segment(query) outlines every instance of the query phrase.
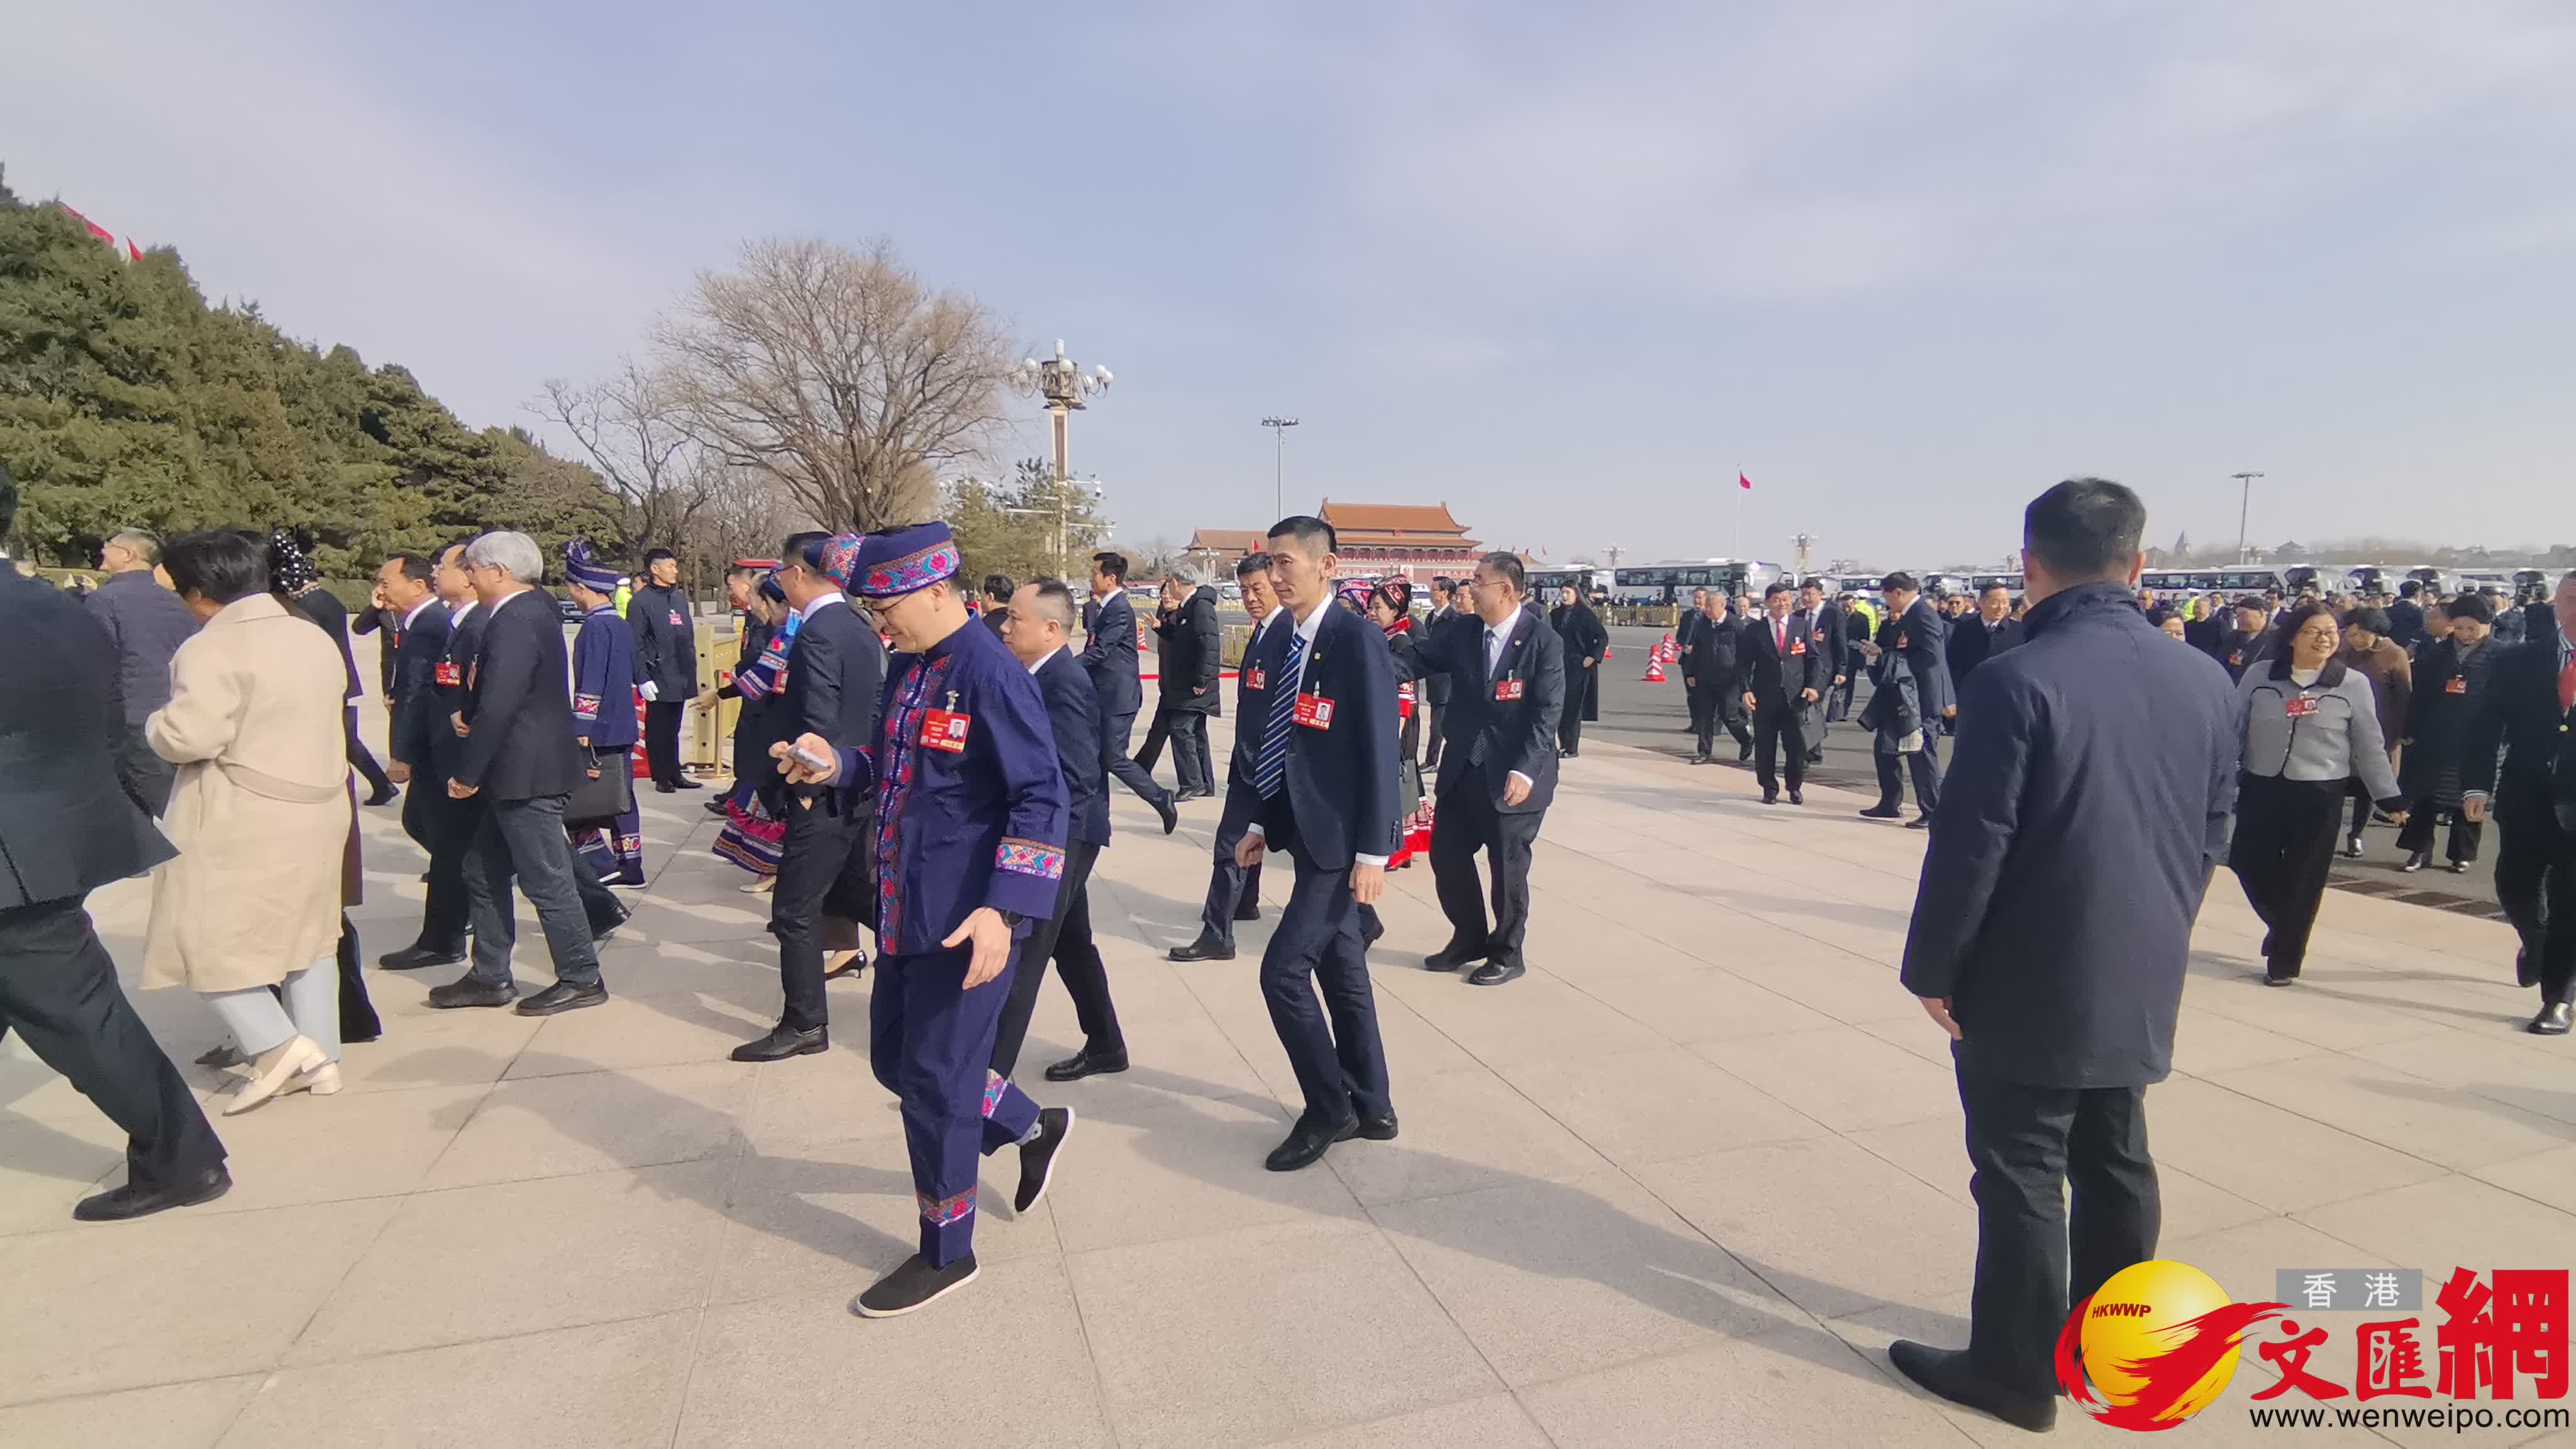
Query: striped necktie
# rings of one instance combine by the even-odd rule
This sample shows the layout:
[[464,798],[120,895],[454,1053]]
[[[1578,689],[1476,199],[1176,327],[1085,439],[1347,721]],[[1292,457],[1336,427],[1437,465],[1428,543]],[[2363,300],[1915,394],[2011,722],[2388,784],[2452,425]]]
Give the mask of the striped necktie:
[[1276,796],[1284,782],[1295,704],[1307,643],[1304,633],[1295,631],[1292,624],[1291,645],[1285,662],[1269,693],[1269,707],[1254,777],[1255,788],[1264,799]]

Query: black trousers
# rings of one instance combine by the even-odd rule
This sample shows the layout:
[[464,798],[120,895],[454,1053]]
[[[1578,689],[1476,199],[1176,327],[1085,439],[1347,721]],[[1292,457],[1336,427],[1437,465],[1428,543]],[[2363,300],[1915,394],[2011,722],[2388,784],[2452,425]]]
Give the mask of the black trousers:
[[386,795],[391,789],[391,784],[384,770],[361,739],[358,729],[358,712],[355,704],[344,704],[344,734],[347,759],[367,782],[373,795]]
[[1910,753],[1898,752],[1881,740],[1873,745],[1874,757],[1881,793],[1879,809],[1892,811],[1901,808],[1904,798],[1904,772],[1911,771],[1917,807],[1923,815],[1929,816],[1937,810],[1941,776],[1938,752],[1939,734],[1927,728],[1921,735],[1921,750]]
[[2160,1192],[2148,1146],[2142,1087],[2054,1088],[2006,1082],[1958,1072],[1979,1231],[1971,1310],[1970,1361],[1985,1377],[2035,1399],[2054,1395],[2053,1347],[2074,1302],[2091,1296],[2114,1272],[2153,1257],[2161,1226]]
[[1136,710],[1131,709],[1105,714],[1103,723],[1105,739],[1111,747],[1108,763],[1109,772],[1151,805],[1166,800],[1166,793],[1154,780],[1149,771],[1129,755],[1129,747]]
[[1571,752],[1578,750],[1583,722],[1584,680],[1573,668],[1568,669],[1567,696],[1561,713],[1558,732],[1560,750]]
[[344,1044],[370,1042],[381,1037],[381,1021],[369,997],[360,959],[360,938],[344,911],[335,954],[339,985],[338,995],[340,1039]]
[[688,701],[648,701],[645,706],[645,742],[650,778],[657,784],[679,784],[682,778],[679,736]]
[[772,912],[768,929],[778,943],[784,1006],[780,1024],[800,1032],[828,1025],[822,917],[827,914],[872,925],[874,919],[873,814],[835,815],[821,807],[803,808],[790,799],[784,809],[785,830],[778,873],[771,894]]
[[2544,1002],[2576,1001],[2576,837],[2562,829],[2544,801],[2500,820],[2495,886],[2499,903],[2515,927],[2531,960],[2537,962]]
[[118,740],[116,764],[120,782],[129,797],[148,815],[157,820],[164,811],[175,784],[176,766],[158,757],[137,725]]
[[2284,777],[2243,774],[2229,859],[2249,902],[2271,934],[2267,975],[2296,978],[2301,968],[2333,860],[2347,781],[2298,781]]
[[1048,963],[1052,959],[1074,1004],[1087,1051],[1097,1055],[1124,1054],[1125,1044],[1108,987],[1105,966],[1093,938],[1087,886],[1100,846],[1078,840],[1067,847],[1067,868],[1061,880],[1054,919],[1036,922],[1022,945],[1010,989],[997,1024],[990,1070],[1007,1079],[1013,1076]]
[[[1362,934],[1361,911],[1351,893],[1351,867],[1321,868],[1297,854],[1291,895],[1264,953],[1259,979],[1273,1025],[1291,1062],[1305,1100],[1304,1119],[1319,1125],[1339,1123],[1354,1114],[1380,1118],[1392,1114],[1388,1076]],[[1279,847],[1297,851],[1292,828]]]
[[[2400,829],[2397,840],[2400,849],[2410,853],[2431,850],[2439,816],[2444,813],[2436,803],[2433,793],[2427,790],[2407,802],[2408,820]],[[2455,862],[2473,862],[2478,859],[2485,829],[2484,822],[2470,822],[2455,807],[2450,811],[2446,858]],[[2355,806],[2355,825],[2352,833],[2357,836],[2368,805],[2366,800],[2357,800]]]
[[1689,689],[1698,753],[1711,756],[1716,733],[1721,727],[1729,731],[1741,747],[1750,747],[1753,739],[1741,714],[1739,693],[1734,689],[1731,677],[1713,679],[1705,676],[1691,676],[1701,681]]
[[1136,766],[1150,778],[1167,738],[1171,745],[1179,790],[1212,792],[1212,763],[1210,759],[1206,716],[1201,713],[1158,706],[1143,744],[1134,757]]
[[470,902],[465,883],[465,864],[480,829],[484,805],[480,795],[459,801],[447,796],[447,781],[433,772],[416,774],[407,791],[402,814],[404,829],[429,855],[422,923],[416,945],[452,954],[464,951],[470,924]]
[[1757,780],[1766,797],[1775,794],[1778,788],[1778,758],[1785,747],[1787,788],[1793,792],[1801,791],[1807,759],[1807,742],[1804,737],[1802,710],[1795,701],[1764,700],[1757,699],[1754,717]]
[[1447,706],[1440,703],[1425,703],[1427,742],[1424,749],[1423,768],[1427,770],[1437,769],[1443,748],[1442,723]]
[[0,1037],[14,1028],[38,1058],[62,1075],[128,1135],[128,1182],[156,1188],[184,1180],[221,1165],[227,1155],[187,1083],[127,1002],[108,953],[96,936],[82,896],[0,909]]
[[[1529,869],[1545,811],[1505,812],[1499,809],[1480,776],[1438,797],[1430,851],[1436,896],[1451,926],[1454,941],[1483,948],[1497,964],[1520,961],[1530,905]],[[1493,922],[1487,925],[1485,892],[1480,891],[1474,857],[1479,848],[1487,853]]]
[[1221,816],[1214,840],[1212,876],[1203,908],[1201,937],[1233,946],[1234,926],[1239,916],[1259,907],[1261,866],[1257,863],[1248,869],[1236,865],[1235,851],[1246,832],[1247,818],[1229,810]]

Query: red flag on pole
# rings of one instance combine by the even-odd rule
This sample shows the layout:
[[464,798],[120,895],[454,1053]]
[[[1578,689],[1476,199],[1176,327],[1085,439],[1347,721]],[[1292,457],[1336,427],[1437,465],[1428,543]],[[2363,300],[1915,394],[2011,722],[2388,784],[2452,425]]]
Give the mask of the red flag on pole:
[[1754,488],[1748,477],[1739,471],[1739,488],[1745,491],[1750,491]]

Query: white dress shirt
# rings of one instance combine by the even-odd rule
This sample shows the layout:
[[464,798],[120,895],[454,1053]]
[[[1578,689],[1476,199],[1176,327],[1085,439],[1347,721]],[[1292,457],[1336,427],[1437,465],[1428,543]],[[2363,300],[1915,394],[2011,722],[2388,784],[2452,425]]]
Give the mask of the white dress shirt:
[[[1513,629],[1517,626],[1521,615],[1517,612],[1501,624],[1486,626],[1484,633],[1486,676],[1489,688],[1500,672],[1503,653]],[[1525,772],[1514,770],[1507,773],[1534,786],[1534,779]]]

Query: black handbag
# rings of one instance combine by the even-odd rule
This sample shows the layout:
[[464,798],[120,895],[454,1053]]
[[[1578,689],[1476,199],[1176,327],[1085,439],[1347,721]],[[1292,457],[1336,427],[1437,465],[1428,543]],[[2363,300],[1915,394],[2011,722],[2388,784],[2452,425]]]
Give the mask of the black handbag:
[[605,825],[615,821],[633,807],[632,774],[627,750],[584,750],[597,774],[578,779],[566,800],[564,815],[567,825]]

